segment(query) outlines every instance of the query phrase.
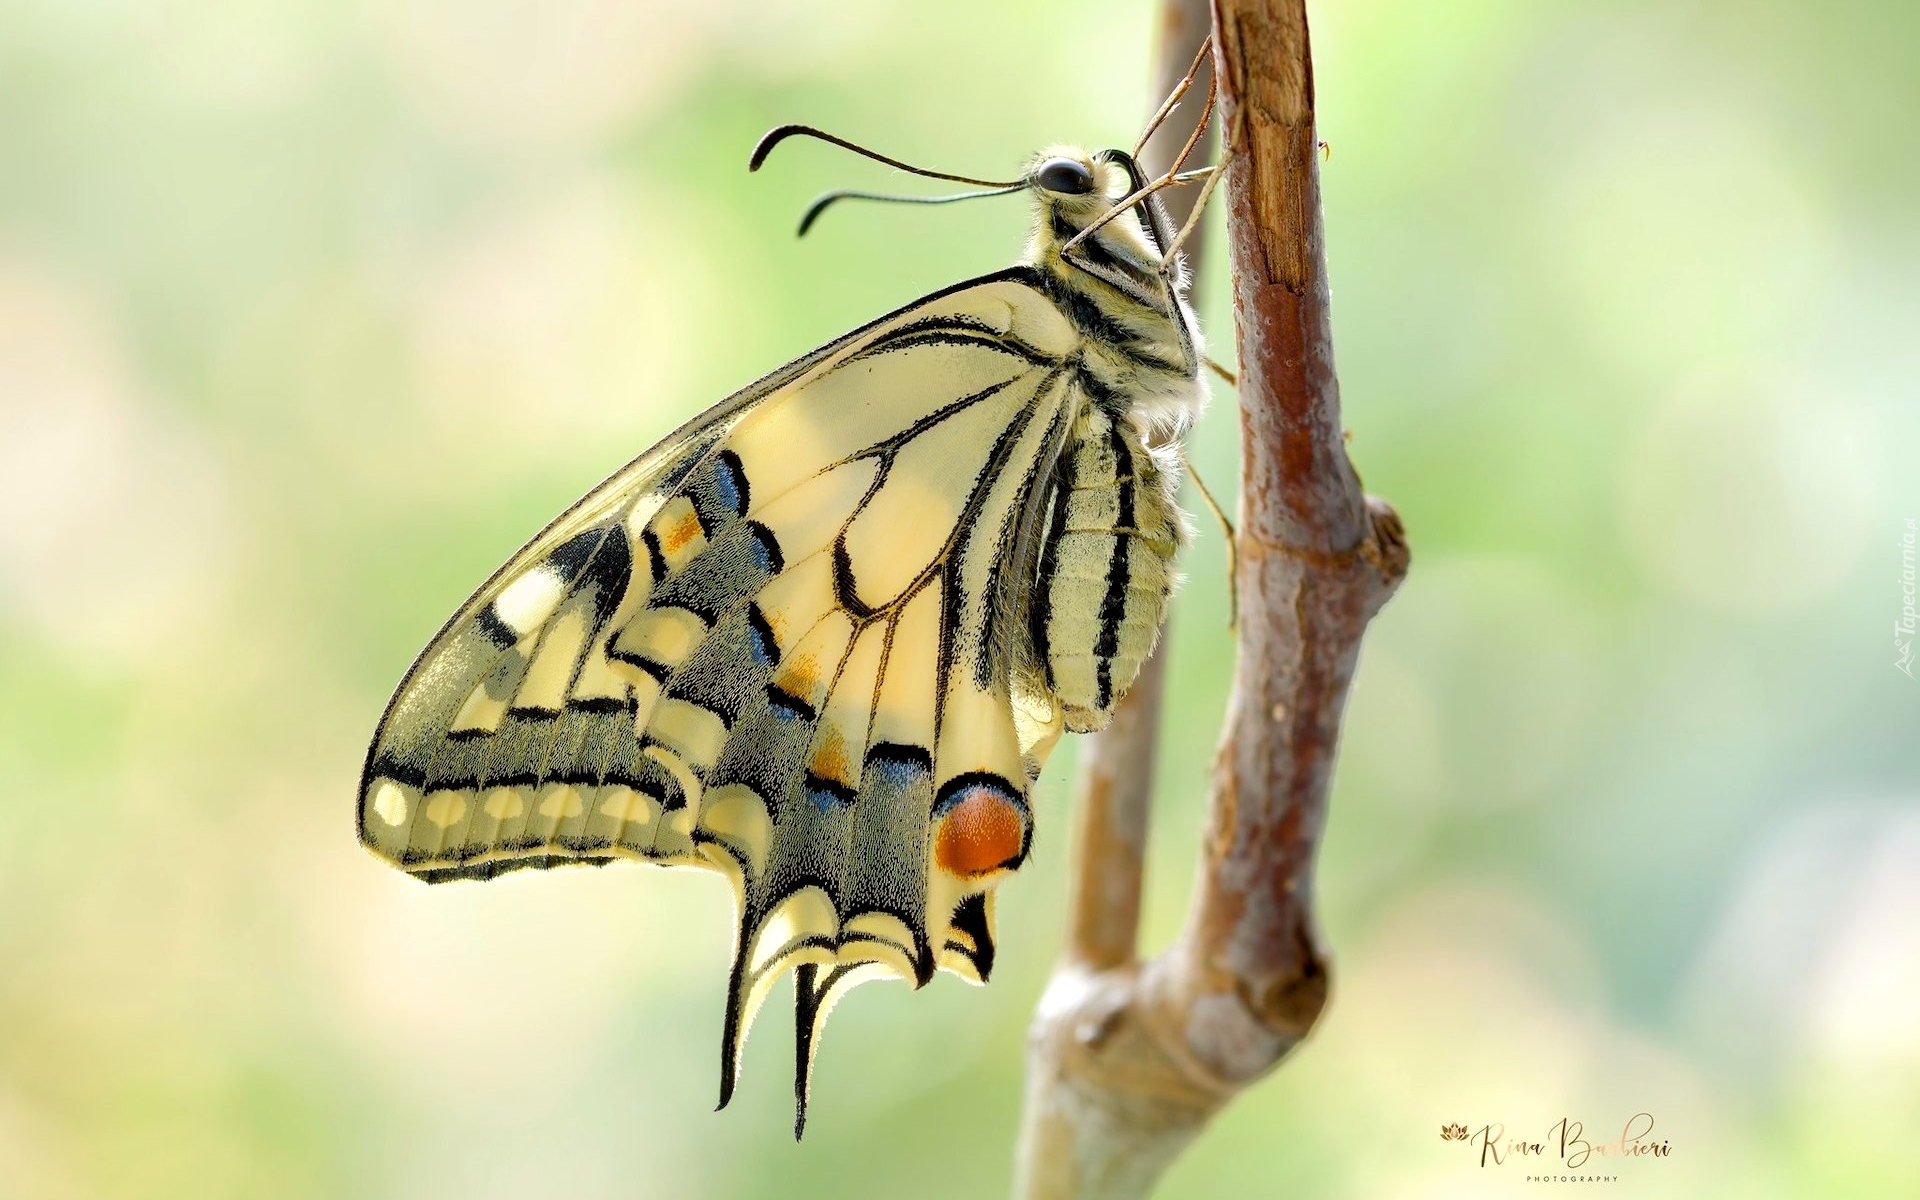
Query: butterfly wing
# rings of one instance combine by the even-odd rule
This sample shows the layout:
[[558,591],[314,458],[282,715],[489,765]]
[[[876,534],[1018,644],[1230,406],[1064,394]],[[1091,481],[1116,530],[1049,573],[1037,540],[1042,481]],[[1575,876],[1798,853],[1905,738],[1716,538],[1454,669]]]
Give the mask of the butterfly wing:
[[714,869],[731,881],[740,913],[723,1041],[722,1104],[730,1095],[747,1026],[778,977],[795,970],[801,1047],[795,1088],[802,1113],[815,1036],[832,1002],[859,981],[892,976],[923,984],[937,966],[983,982],[993,965],[992,888],[1025,858],[1031,830],[1026,794],[1062,724],[1022,638],[1048,483],[1081,401],[1071,364],[1078,336],[1028,270],[1018,268],[940,292],[798,360],[701,416],[603,484],[541,533],[471,598],[416,661],[382,719],[361,780],[361,841],[382,858],[427,881],[486,878],[514,869],[630,859]]

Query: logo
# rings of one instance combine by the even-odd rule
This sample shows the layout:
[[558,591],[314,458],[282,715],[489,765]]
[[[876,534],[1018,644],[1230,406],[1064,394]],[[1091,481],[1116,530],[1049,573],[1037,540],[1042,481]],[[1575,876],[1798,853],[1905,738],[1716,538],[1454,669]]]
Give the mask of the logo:
[[1893,631],[1896,668],[1914,679],[1915,637],[1920,618],[1916,613],[1916,537],[1920,532],[1914,518],[1907,518],[1901,541],[1902,551],[1902,565],[1901,580],[1902,604],[1901,617],[1894,622]]
[[1623,1160],[1669,1157],[1674,1152],[1670,1139],[1655,1134],[1655,1120],[1651,1113],[1640,1112],[1625,1120],[1617,1137],[1605,1138],[1574,1118],[1563,1116],[1536,1138],[1524,1132],[1511,1132],[1503,1122],[1492,1122],[1473,1128],[1461,1123],[1445,1123],[1440,1126],[1442,1140],[1465,1143],[1476,1152],[1477,1165],[1483,1169],[1499,1169],[1517,1164],[1528,1168],[1526,1182],[1618,1182],[1619,1176],[1610,1172]]

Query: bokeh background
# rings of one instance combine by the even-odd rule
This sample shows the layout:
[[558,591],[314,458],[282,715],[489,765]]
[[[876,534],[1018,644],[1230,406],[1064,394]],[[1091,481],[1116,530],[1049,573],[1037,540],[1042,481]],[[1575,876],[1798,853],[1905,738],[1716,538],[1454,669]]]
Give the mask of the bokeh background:
[[[724,1115],[711,1109],[729,919],[717,880],[636,869],[539,874],[429,891],[362,854],[351,831],[355,772],[388,690],[448,610],[546,517],[688,415],[766,369],[918,293],[1011,261],[1025,232],[1021,204],[835,211],[802,243],[792,221],[816,190],[890,182],[872,163],[798,144],[749,177],[745,153],[769,125],[806,119],[947,170],[1002,174],[1050,140],[1129,145],[1148,103],[1152,4],[747,0],[4,0],[0,18],[0,1198],[964,1196],[1005,1191],[1026,1023],[1059,940],[1071,750],[1044,781],[1036,862],[1001,893],[1002,965],[992,987],[863,988],[831,1024],[805,1146],[788,1140],[791,1033],[776,1001],[751,1044],[743,1092]],[[1338,353],[1356,464],[1409,526],[1416,566],[1366,641],[1318,880],[1338,972],[1334,1005],[1310,1045],[1227,1113],[1168,1179],[1166,1196],[1477,1197],[1538,1189],[1435,1133],[1452,1120],[1540,1136],[1565,1115],[1605,1138],[1645,1110],[1672,1156],[1614,1165],[1617,1194],[1888,1197],[1915,1187],[1907,1142],[1920,1114],[1920,688],[1893,667],[1903,531],[1920,513],[1920,158],[1912,154],[1920,10],[1902,0],[1347,0],[1314,9]],[[1178,605],[1147,933],[1156,946],[1178,930],[1197,852],[1204,776],[1229,670],[1220,538],[1203,528]],[[1201,469],[1230,489],[1235,433],[1229,396],[1194,435]],[[1200,297],[1218,346],[1230,345],[1222,269]]]

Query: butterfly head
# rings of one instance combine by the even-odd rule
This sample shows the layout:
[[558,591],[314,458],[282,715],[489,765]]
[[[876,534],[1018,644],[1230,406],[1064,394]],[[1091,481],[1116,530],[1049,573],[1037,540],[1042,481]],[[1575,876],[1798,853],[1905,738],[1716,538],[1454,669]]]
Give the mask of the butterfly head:
[[1204,385],[1198,381],[1196,364],[1203,349],[1185,294],[1186,272],[1177,254],[1170,263],[1164,250],[1173,233],[1156,194],[1139,194],[1149,186],[1145,174],[1129,153],[1115,149],[1093,152],[1062,146],[1048,148],[1030,161],[1021,178],[1035,208],[1034,230],[1025,261],[1049,275],[1056,295],[1073,297],[1073,309],[1086,341],[1087,367],[1108,395],[1123,396],[1146,424],[1167,429],[1183,427],[1204,403]]
[[[797,231],[803,236],[829,207],[849,199],[914,204],[942,204],[1028,192],[1036,205],[1037,232],[1027,260],[1057,274],[1087,271],[1086,263],[1096,259],[1110,262],[1117,253],[1126,271],[1137,277],[1132,284],[1118,283],[1122,291],[1148,296],[1160,292],[1161,263],[1169,234],[1159,201],[1147,191],[1147,179],[1132,155],[1116,148],[1093,152],[1070,146],[1052,146],[1034,157],[1020,176],[1012,180],[990,180],[917,167],[808,125],[783,125],[762,137],[749,158],[749,170],[759,170],[775,146],[795,136],[827,142],[887,165],[923,177],[972,185],[983,190],[932,196],[901,195],[842,188],[822,194],[804,212]],[[1177,263],[1170,275],[1176,294],[1184,288],[1184,279]],[[1082,249],[1078,263],[1071,260],[1071,247]],[[1128,198],[1125,212],[1112,211]],[[1111,269],[1105,273],[1109,283],[1116,283]]]
[[1094,369],[1096,379],[1123,394],[1147,398],[1152,423],[1169,424],[1159,413],[1190,414],[1197,410],[1205,388],[1197,383],[1201,344],[1185,295],[1186,275],[1178,253],[1170,253],[1178,239],[1156,192],[1175,182],[1192,182],[1188,174],[1149,181],[1132,155],[1116,148],[1092,152],[1069,146],[1050,147],[1034,157],[1017,179],[987,179],[920,168],[810,126],[786,125],[769,132],[756,146],[748,165],[757,171],[774,147],[796,135],[824,141],[902,171],[982,189],[935,196],[902,195],[845,189],[822,194],[806,209],[798,229],[803,235],[830,206],[847,199],[916,204],[944,204],[1027,192],[1035,208],[1035,227],[1024,262],[1049,276],[1058,296],[1070,299],[1096,352],[1111,359],[1111,370]]
[[1038,196],[1057,201],[1067,201],[1073,198],[1093,196],[1105,190],[1101,185],[1112,182],[1104,178],[1108,164],[1098,161],[1086,152],[1073,147],[1055,147],[1043,152],[1034,161],[1024,176],[1025,182]]
[[1033,157],[1020,179],[1030,193],[1042,218],[1057,216],[1077,231],[1094,222],[1144,182],[1137,164],[1122,150],[1090,152],[1072,146],[1053,146]]
[[1036,208],[1036,232],[1029,259],[1044,267],[1067,270],[1076,265],[1071,254],[1064,263],[1060,255],[1070,244],[1080,250],[1079,263],[1090,259],[1109,261],[1116,254],[1131,266],[1147,271],[1161,260],[1156,244],[1142,223],[1141,204],[1151,202],[1136,202],[1128,211],[1110,216],[1114,207],[1147,184],[1142,170],[1128,153],[1115,149],[1091,152],[1065,145],[1045,149],[1031,161],[1022,178]]

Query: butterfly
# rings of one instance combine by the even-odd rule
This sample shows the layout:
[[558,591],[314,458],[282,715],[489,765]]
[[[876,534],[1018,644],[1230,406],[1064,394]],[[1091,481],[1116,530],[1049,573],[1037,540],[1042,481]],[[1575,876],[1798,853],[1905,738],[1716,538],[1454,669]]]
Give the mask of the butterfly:
[[[551,522],[470,597],[419,655],[387,706],[365,761],[358,802],[359,838],[376,856],[426,882],[487,879],[515,869],[635,861],[715,870],[730,883],[738,917],[721,1042],[721,1106],[732,1097],[747,1029],[777,980],[791,973],[797,1002],[796,1138],[803,1127],[814,1052],[828,1011],[854,985],[886,977],[924,986],[937,968],[983,984],[995,966],[994,890],[1027,859],[1033,835],[1032,788],[1061,732],[1101,729],[1156,643],[1186,526],[1174,497],[1181,460],[1167,445],[1203,407],[1202,352],[1174,230],[1156,192],[1200,173],[1148,179],[1130,152],[1050,148],[1007,183],[922,171],[809,127],[786,126],[761,141],[752,166],[786,136],[808,135],[920,174],[992,188],[948,198],[1025,193],[1035,213],[1033,238],[1017,265],[939,290],[788,363],[686,423]],[[802,227],[839,198],[900,198],[841,191],[817,201]]]

